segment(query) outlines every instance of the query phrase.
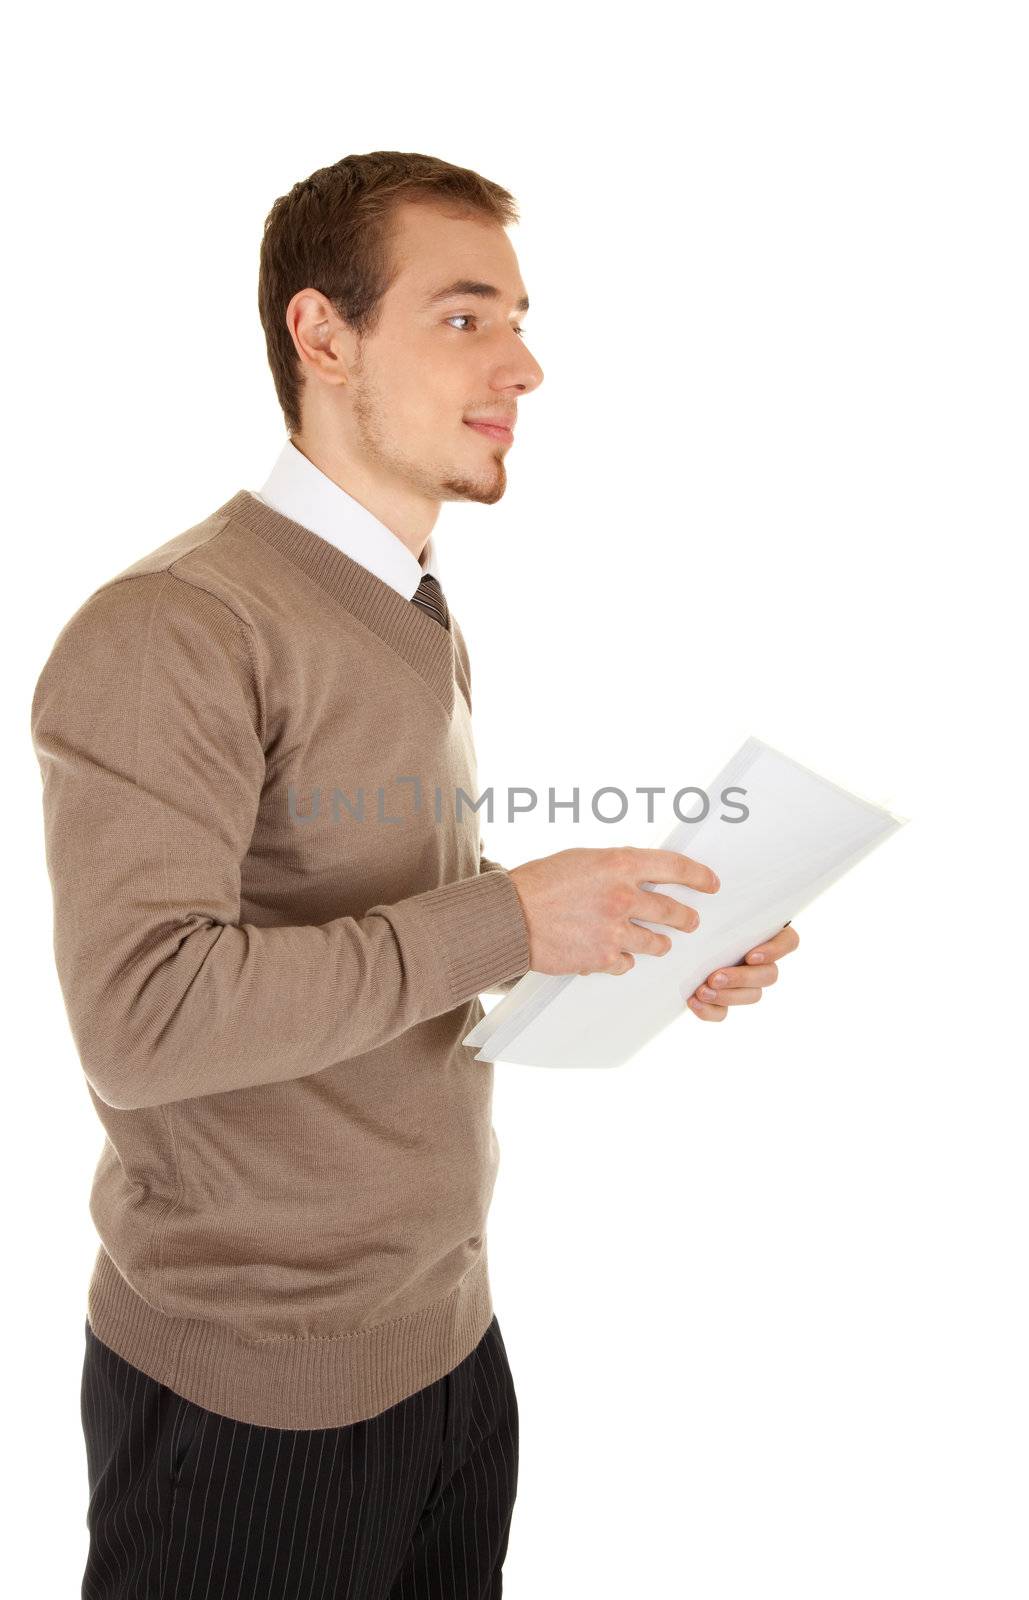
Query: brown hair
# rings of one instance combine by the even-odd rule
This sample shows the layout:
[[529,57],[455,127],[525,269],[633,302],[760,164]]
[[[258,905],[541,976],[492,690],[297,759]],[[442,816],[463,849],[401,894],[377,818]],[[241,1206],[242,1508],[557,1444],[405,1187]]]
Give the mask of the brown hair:
[[380,151],[350,156],[317,170],[275,201],[265,221],[260,254],[258,302],[273,380],[289,434],[300,430],[301,365],[284,314],[292,296],[304,287],[320,290],[359,337],[373,333],[381,314],[382,302],[398,271],[390,252],[394,214],[401,201],[448,203],[506,226],[519,220],[515,201],[508,191],[473,171],[430,156],[409,152]]

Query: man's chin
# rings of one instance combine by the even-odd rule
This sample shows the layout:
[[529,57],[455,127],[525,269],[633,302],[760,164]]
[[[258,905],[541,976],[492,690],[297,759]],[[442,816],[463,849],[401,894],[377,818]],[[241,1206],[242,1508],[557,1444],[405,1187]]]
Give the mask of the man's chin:
[[492,473],[474,478],[462,477],[445,478],[441,484],[442,498],[449,500],[463,500],[492,505],[501,499],[507,487],[507,475],[503,462],[498,460]]

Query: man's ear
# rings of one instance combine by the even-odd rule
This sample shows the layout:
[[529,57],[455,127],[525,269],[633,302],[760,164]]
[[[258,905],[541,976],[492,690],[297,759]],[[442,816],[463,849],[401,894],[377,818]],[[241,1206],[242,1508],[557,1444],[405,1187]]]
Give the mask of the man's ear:
[[304,372],[331,386],[342,386],[350,381],[351,371],[360,354],[360,340],[340,318],[325,296],[320,291],[304,288],[293,295],[286,309],[287,325]]

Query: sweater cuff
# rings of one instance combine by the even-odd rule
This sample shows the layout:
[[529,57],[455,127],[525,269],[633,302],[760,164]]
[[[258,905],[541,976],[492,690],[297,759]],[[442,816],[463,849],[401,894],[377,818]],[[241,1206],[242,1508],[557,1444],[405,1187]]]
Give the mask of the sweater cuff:
[[431,889],[388,908],[391,920],[404,945],[407,959],[425,967],[426,990],[439,989],[441,1008],[447,1011],[503,980],[524,975],[530,964],[528,924],[514,884],[506,868],[499,868]]

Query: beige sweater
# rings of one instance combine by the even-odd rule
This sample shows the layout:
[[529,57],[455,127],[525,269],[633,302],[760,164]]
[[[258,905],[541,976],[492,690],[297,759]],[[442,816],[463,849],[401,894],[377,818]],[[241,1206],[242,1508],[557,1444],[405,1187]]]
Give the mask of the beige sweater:
[[46,853],[54,900],[54,953],[72,1034],[105,1136],[89,1204],[100,1242],[87,1299],[94,1333],[126,1360],[201,1406],[242,1421],[289,1429],[340,1426],[370,1417],[447,1373],[473,1349],[492,1318],[485,1226],[499,1158],[491,1117],[493,1070],[460,1041],[483,1014],[479,992],[511,983],[529,968],[528,928],[511,876],[481,855],[467,649],[455,620],[446,628],[329,542],[241,490],[203,522],[172,539],[95,590],[62,628],[34,689],[31,733],[42,773]]

